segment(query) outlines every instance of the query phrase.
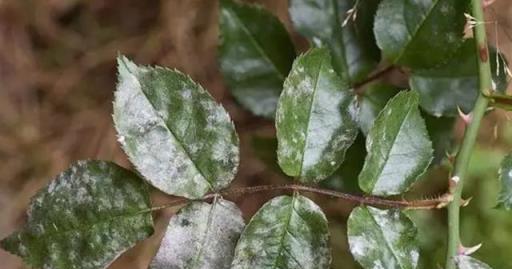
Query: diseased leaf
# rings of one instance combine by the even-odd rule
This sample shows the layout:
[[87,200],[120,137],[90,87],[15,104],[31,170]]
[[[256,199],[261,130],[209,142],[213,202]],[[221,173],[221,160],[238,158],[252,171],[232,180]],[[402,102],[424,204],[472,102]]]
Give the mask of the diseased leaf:
[[374,121],[378,114],[385,106],[389,99],[390,99],[399,92],[399,89],[390,85],[379,83],[373,83],[367,87],[359,98],[359,124],[360,128],[364,135],[367,135],[372,126]]
[[499,172],[499,177],[501,185],[501,190],[499,194],[497,203],[497,207],[502,208],[508,210],[512,210],[512,154],[510,154],[505,157],[501,163],[501,166]]
[[457,269],[492,269],[490,266],[476,259],[469,256],[460,255],[455,257],[456,265],[457,265]]
[[276,105],[282,88],[283,82],[289,71],[296,55],[293,44],[286,30],[280,21],[269,12],[258,6],[253,6],[242,4],[238,4],[231,0],[221,0],[219,17],[220,31],[219,61],[224,78],[236,100],[256,115],[273,118],[275,114]]
[[171,219],[158,252],[152,262],[150,268],[155,269],[192,268],[197,269],[201,268],[206,269],[222,269],[230,267],[233,257],[235,246],[240,235],[244,227],[244,221],[242,217],[242,213],[234,203],[224,200],[221,198],[211,204],[204,202],[192,202],[181,210],[174,216]]
[[375,20],[374,31],[378,46],[380,47],[385,58],[394,63],[414,68],[431,68],[440,65],[453,55],[461,44],[463,39],[463,31],[466,20],[464,16],[468,3],[466,0],[383,0],[379,6]]
[[406,216],[398,210],[383,210],[371,207],[361,206],[354,209],[349,217],[347,225],[348,239],[350,250],[356,260],[366,269],[387,268],[413,269],[417,267],[419,256],[419,249],[417,239],[417,230],[412,221]]
[[391,99],[375,120],[374,124],[367,137],[366,148],[368,153],[362,170],[359,176],[359,184],[362,190],[373,195],[390,195],[399,194],[406,191],[428,167],[432,159],[432,144],[429,138],[424,121],[421,117],[418,107],[419,97],[417,93],[413,91],[401,92]]
[[79,161],[68,169],[60,174],[45,188],[32,198],[27,214],[28,218],[27,222],[21,230],[0,241],[2,248],[21,257],[29,266],[37,268],[70,269],[100,269],[108,267],[120,254],[135,245],[137,241],[147,238],[153,233],[153,223],[150,210],[150,202],[149,193],[144,182],[133,173],[110,162],[96,161]]
[[290,176],[298,177],[301,182],[317,182],[332,174],[342,162],[346,151],[356,138],[358,132],[357,121],[357,109],[355,97],[345,82],[339,78],[332,68],[328,49],[313,49],[305,54],[298,57],[293,66],[291,71],[284,84],[284,89],[279,100],[276,117],[276,124],[278,144],[278,162],[285,173]]
[[237,245],[233,262],[231,269],[262,268],[305,269],[324,269],[329,268],[331,257],[329,247],[329,238],[327,220],[321,209],[315,203],[303,196],[296,194],[292,197],[288,196],[279,196],[266,203],[253,217],[244,230]]
[[372,30],[373,26],[373,20],[377,7],[379,1],[375,0],[369,1],[358,1],[357,10],[357,15],[354,20],[348,19],[346,25],[342,27],[343,22],[347,19],[347,12],[356,5],[356,0],[291,0],[289,9],[291,18],[296,30],[303,35],[312,41],[313,45],[317,47],[326,47],[330,49],[333,59],[333,64],[335,69],[344,80],[351,83],[359,82],[365,78],[374,68],[378,62],[380,57],[380,53],[376,45]]
[[121,145],[136,168],[152,185],[166,193],[191,198],[199,198],[209,191],[216,191],[226,187],[233,179],[239,163],[239,141],[233,124],[224,108],[215,102],[208,92],[182,73],[159,67],[150,67],[138,66],[122,56],[118,58],[119,78],[114,105],[114,121]]

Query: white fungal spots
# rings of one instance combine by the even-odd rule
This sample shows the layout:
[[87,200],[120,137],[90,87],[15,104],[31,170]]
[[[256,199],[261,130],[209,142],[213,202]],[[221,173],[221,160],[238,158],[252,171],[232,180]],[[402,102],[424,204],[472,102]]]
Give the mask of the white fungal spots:
[[218,269],[229,268],[231,263],[236,243],[244,226],[244,222],[242,214],[235,204],[225,200],[219,199],[215,204],[210,204],[203,202],[193,202],[183,209],[171,219],[159,250],[151,264],[150,269],[185,268],[208,269]]

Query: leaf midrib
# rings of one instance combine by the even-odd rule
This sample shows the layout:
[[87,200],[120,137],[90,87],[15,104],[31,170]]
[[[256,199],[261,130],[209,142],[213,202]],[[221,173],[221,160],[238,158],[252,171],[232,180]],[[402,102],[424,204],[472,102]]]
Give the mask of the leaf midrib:
[[236,20],[241,27],[242,31],[248,36],[249,41],[253,44],[256,49],[263,57],[270,64],[281,81],[285,81],[285,74],[281,73],[281,72],[277,67],[276,65],[265,52],[259,43],[254,39],[253,35],[245,25],[236,13],[235,11],[230,8],[226,8],[226,9],[231,16]]
[[303,146],[299,172],[301,177],[304,177],[305,175],[303,170],[304,166],[304,158],[306,154],[306,148],[308,144],[309,131],[311,120],[311,115],[315,101],[316,94],[318,87],[318,82],[320,78],[320,74],[322,73],[323,67],[325,60],[326,59],[322,57],[321,61],[319,65],[317,75],[316,77],[311,100],[308,110],[308,119],[306,127],[306,131],[304,141],[304,146]]
[[385,235],[382,229],[382,228],[377,221],[371,211],[367,208],[364,209],[369,213],[369,214],[372,221],[378,229],[379,233],[383,239],[384,243],[385,241],[385,246],[389,249],[393,256],[396,260],[400,267],[401,268],[407,268],[402,265],[401,261],[398,257],[394,250],[388,241],[388,239]]
[[[174,132],[165,119],[164,120],[159,113],[155,112],[158,111],[155,106],[151,101],[151,100],[148,96],[144,91],[138,75],[133,73],[131,69],[128,66],[123,60],[123,64],[125,65],[125,69],[132,75],[136,77],[139,83],[140,87],[140,91],[151,106],[155,115],[162,121],[165,127],[176,141],[181,149],[185,154],[192,164],[193,166],[201,176],[208,185],[211,190],[215,190],[214,186],[214,182],[210,182],[210,179],[204,175],[203,171],[198,167],[194,160],[191,156],[190,152],[183,146],[183,143]],[[200,87],[195,83],[193,83],[195,87]]]
[[[427,11],[423,19],[413,32],[406,44],[399,53],[394,62],[395,63],[397,63],[405,53],[414,38],[417,34],[423,27],[425,25],[425,21],[428,20],[429,17],[433,11],[437,6],[438,3],[440,3],[440,0],[435,0],[435,1],[432,5]],[[405,13],[404,15],[405,9],[405,7],[406,6],[402,5],[403,9],[402,10],[402,15],[404,19],[404,23],[405,21]],[[406,26],[407,28],[407,24],[405,24]]]
[[[391,148],[387,151],[383,165],[380,168],[378,174],[375,178],[377,179],[373,182],[371,191],[373,192],[377,183],[380,179],[382,172],[386,166],[388,162],[390,157],[390,153],[391,153],[396,144],[396,140],[398,136],[402,130],[404,124],[409,116],[409,115],[414,108],[414,106],[409,105],[409,107],[407,110],[407,112],[403,118],[398,129],[398,130],[394,135]],[[384,109],[379,113],[379,114],[383,113]],[[408,97],[409,100],[412,97]]]

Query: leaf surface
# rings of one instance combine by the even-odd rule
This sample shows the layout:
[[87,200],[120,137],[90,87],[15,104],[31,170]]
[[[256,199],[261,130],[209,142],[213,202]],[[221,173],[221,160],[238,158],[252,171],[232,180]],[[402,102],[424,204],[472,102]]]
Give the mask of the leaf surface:
[[469,256],[460,255],[460,256],[455,257],[456,265],[457,265],[457,269],[492,269],[490,266],[476,259]]
[[278,161],[280,166],[287,175],[297,177],[303,182],[317,182],[332,174],[339,166],[344,158],[345,152],[355,139],[358,133],[356,100],[349,87],[333,70],[328,49],[313,49],[295,60],[291,71],[285,82],[283,91],[279,100],[276,117],[276,124],[278,144]]
[[392,195],[404,192],[422,175],[432,160],[432,143],[429,138],[424,121],[421,116],[418,107],[419,98],[417,93],[413,91],[401,92],[391,99],[375,120],[374,124],[367,137],[366,144],[367,154],[364,166],[359,176],[359,184],[362,190],[372,195]]
[[224,78],[236,100],[256,115],[272,118],[274,117],[278,98],[282,88],[283,82],[289,71],[296,55],[293,44],[286,30],[280,21],[269,12],[258,6],[239,4],[229,0],[221,0],[220,5],[220,12],[219,16],[221,40],[219,48],[219,61]]
[[236,243],[244,227],[244,221],[242,217],[242,213],[234,203],[224,200],[220,198],[211,204],[204,202],[192,202],[181,210],[174,216],[171,219],[159,249],[149,268],[156,269],[183,268],[200,269],[198,268],[211,269],[220,269],[229,268],[232,260]]
[[498,202],[497,207],[502,208],[508,210],[512,210],[512,154],[510,154],[505,157],[501,163],[501,166],[499,172],[499,177],[501,185],[501,190],[498,196]]
[[354,209],[350,215],[347,224],[349,248],[352,254],[359,263],[366,269],[385,268],[413,269],[417,267],[419,256],[419,249],[417,239],[417,230],[412,221],[406,216],[398,210],[383,210],[371,207],[360,206]]
[[138,66],[122,56],[118,58],[119,81],[115,95],[113,118],[120,142],[124,150],[137,169],[152,185],[166,193],[191,198],[199,198],[209,191],[217,191],[227,186],[233,179],[238,167],[239,159],[239,141],[233,124],[224,108],[215,102],[208,92],[182,73],[164,68]]
[[[444,116],[458,116],[458,106],[463,112],[468,113],[472,110],[479,93],[479,79],[478,62],[475,43],[473,39],[468,39],[464,43],[454,56],[445,64],[434,69],[414,70],[410,78],[409,82],[412,89],[418,91],[420,95],[420,104],[422,108],[432,115],[437,117]],[[493,78],[497,88],[501,91],[507,87],[507,77],[505,71],[501,68],[507,65],[496,52],[491,50],[491,66]]]
[[153,223],[150,211],[150,202],[149,193],[144,181],[131,172],[112,163],[100,161],[79,161],[68,169],[57,176],[48,186],[37,193],[32,199],[27,213],[28,217],[27,222],[21,230],[12,234],[1,241],[2,248],[21,257],[29,266],[37,268],[72,269],[100,269],[108,267],[118,256],[131,247],[138,241],[149,237],[153,232]]
[[303,269],[324,269],[329,268],[331,259],[329,247],[329,237],[326,217],[317,205],[306,197],[297,194],[292,197],[288,196],[281,196],[274,198],[268,202],[254,215],[242,234],[235,251],[235,257],[231,269],[260,268]]
[[363,134],[367,135],[373,125],[375,119],[379,113],[385,106],[388,101],[395,95],[399,92],[399,89],[390,85],[379,83],[373,83],[367,87],[359,98],[359,115],[358,119],[360,128]]
[[464,16],[467,6],[467,0],[383,0],[379,6],[375,20],[374,31],[378,46],[381,48],[384,57],[391,62],[413,68],[431,68],[440,65],[453,55],[461,44],[463,39],[463,31],[466,20]]
[[315,47],[325,47],[330,49],[332,55],[334,68],[346,82],[354,83],[360,81],[368,75],[378,63],[380,56],[379,50],[376,46],[372,30],[375,12],[379,1],[359,1],[357,8],[357,15],[355,20],[348,19],[346,25],[342,27],[343,22],[347,19],[347,12],[355,6],[356,0],[291,0],[289,9],[291,18],[296,30],[311,41]]

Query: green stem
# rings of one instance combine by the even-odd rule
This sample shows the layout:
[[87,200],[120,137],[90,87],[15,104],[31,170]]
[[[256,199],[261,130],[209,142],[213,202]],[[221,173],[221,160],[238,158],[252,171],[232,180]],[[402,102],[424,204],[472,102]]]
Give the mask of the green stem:
[[[487,40],[484,23],[476,23],[474,30],[474,34],[479,62],[480,93],[471,116],[471,121],[467,127],[460,150],[457,156],[454,168],[453,178],[458,179],[450,183],[455,183],[453,190],[453,200],[448,207],[448,245],[446,265],[446,269],[455,269],[456,266],[453,258],[457,255],[459,247],[461,246],[460,233],[460,215],[461,197],[463,186],[465,180],[472,151],[476,141],[481,121],[488,107],[488,99],[481,93],[486,93],[490,92],[492,85],[491,71],[489,61],[489,54],[487,44]],[[472,13],[477,22],[485,22],[481,0],[472,0]]]

